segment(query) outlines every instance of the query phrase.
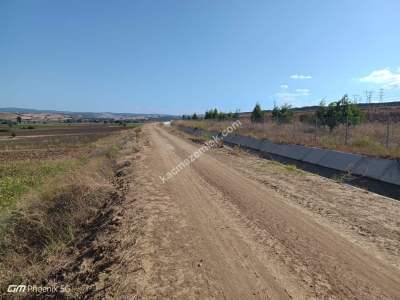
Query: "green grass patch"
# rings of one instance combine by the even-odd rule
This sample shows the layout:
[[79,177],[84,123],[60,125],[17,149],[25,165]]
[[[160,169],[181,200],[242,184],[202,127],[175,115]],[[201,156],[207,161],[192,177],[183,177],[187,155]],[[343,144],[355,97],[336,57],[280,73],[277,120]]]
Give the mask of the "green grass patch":
[[213,136],[211,133],[205,132],[204,132],[201,137],[205,141],[211,140]]
[[134,128],[142,125],[142,123],[126,123],[126,127],[130,128]]
[[284,165],[284,167],[287,171],[295,173],[299,175],[304,175],[307,173],[302,170],[298,168],[296,167],[298,166],[292,165]]
[[66,159],[65,160],[55,161],[21,161],[7,162],[0,165],[0,209],[2,210],[13,205],[26,192],[33,188],[39,188],[44,183],[46,178],[57,175],[70,169],[79,163],[76,159]]

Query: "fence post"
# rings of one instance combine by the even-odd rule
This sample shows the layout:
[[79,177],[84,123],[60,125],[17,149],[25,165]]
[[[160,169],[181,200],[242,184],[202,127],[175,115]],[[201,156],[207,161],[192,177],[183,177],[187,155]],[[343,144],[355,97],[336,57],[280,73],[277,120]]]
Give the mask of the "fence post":
[[348,135],[349,123],[348,116],[346,116],[346,124],[345,139],[345,145],[349,144],[348,143]]
[[295,144],[296,133],[295,132],[296,128],[295,124],[295,120],[293,117],[293,141]]
[[386,143],[386,149],[390,148],[389,147],[389,143],[390,131],[390,118],[387,119],[386,130],[386,140],[385,145]]
[[319,118],[315,117],[315,129],[314,140],[316,146],[317,144],[317,137],[318,123],[318,119]]

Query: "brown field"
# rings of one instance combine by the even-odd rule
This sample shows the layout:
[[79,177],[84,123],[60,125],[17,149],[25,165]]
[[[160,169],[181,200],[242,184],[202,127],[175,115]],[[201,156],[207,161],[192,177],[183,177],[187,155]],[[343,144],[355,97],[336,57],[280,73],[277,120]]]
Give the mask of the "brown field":
[[16,132],[16,138],[22,138],[34,136],[66,135],[72,135],[105,134],[123,129],[121,126],[115,125],[102,124],[90,123],[79,123],[77,124],[59,124],[41,125],[37,125],[33,124],[33,129],[25,128],[30,125],[15,126],[11,128],[4,125],[0,127],[0,137],[10,137],[10,132]]
[[126,129],[126,127],[86,124],[68,126],[56,125],[36,128],[27,130],[23,129],[16,129],[19,135],[13,138],[5,136],[0,137],[0,207],[6,207],[10,204],[15,204],[24,193],[46,181],[47,176],[54,175],[74,168],[82,162],[90,158],[93,154],[96,148],[96,143],[100,140],[111,137]]
[[[10,132],[0,131],[0,161],[12,160],[35,159],[56,159],[65,156],[72,156],[76,157],[89,149],[84,147],[99,139],[126,129],[125,127],[99,124],[84,124],[70,125],[56,124],[58,125],[37,126],[33,129],[22,129],[17,127],[10,129],[17,134],[13,139],[10,135]],[[0,128],[7,129],[7,127],[0,127]]]
[[45,113],[13,113],[6,113],[0,112],[0,119],[3,120],[16,121],[17,117],[20,116],[22,120],[22,121],[33,122],[38,122],[55,121],[59,122],[72,119],[72,117],[68,115],[62,114],[57,114],[53,113],[49,114]]

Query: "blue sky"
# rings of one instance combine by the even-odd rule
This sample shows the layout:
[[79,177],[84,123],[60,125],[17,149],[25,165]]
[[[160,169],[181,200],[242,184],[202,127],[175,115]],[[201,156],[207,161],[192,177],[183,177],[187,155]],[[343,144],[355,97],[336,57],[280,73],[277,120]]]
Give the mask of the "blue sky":
[[10,106],[78,111],[98,111],[182,114],[203,111],[213,106],[226,111],[233,110],[249,111],[257,101],[265,108],[271,108],[274,102],[278,104],[288,103],[297,106],[317,104],[323,98],[334,100],[344,94],[365,96],[365,89],[374,90],[373,99],[378,100],[378,89],[384,88],[385,99],[400,97],[400,1],[396,0],[291,0],[271,1],[173,0],[114,1],[0,0],[0,107]]

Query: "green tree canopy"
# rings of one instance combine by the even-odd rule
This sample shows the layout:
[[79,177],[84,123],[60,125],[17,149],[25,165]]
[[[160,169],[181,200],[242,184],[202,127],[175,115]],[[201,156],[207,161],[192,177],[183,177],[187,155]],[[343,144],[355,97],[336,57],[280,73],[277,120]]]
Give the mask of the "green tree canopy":
[[294,114],[292,110],[291,109],[291,105],[287,104],[283,104],[281,107],[275,106],[274,107],[272,111],[272,119],[278,123],[288,123],[292,121]]
[[254,122],[263,122],[264,120],[264,110],[263,112],[259,103],[256,103],[256,104],[251,114],[251,121]]
[[346,94],[338,101],[331,102],[328,106],[325,106],[325,103],[321,102],[320,106],[317,110],[315,114],[319,123],[324,126],[328,126],[331,131],[336,127],[341,124],[349,124],[350,126],[354,126],[361,123],[364,119],[364,114],[356,104],[352,103]]

